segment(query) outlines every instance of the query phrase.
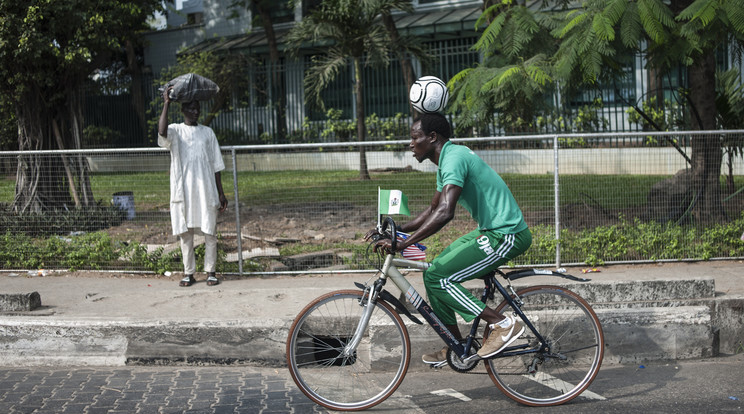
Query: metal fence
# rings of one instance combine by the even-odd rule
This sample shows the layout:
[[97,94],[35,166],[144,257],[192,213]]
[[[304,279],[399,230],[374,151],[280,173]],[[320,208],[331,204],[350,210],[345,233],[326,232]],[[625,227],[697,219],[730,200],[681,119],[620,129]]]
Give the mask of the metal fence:
[[[744,227],[744,162],[741,157],[723,155],[720,199],[727,215],[721,224],[702,225],[690,219],[690,201],[684,179],[689,168],[679,149],[689,155],[690,147],[675,148],[669,145],[591,148],[575,146],[576,140],[602,140],[608,135],[566,135],[476,138],[455,140],[476,150],[507,182],[520,205],[533,232],[533,247],[511,264],[519,266],[562,265],[744,257],[744,241],[739,239]],[[227,170],[222,174],[223,186],[230,202],[228,211],[220,214],[218,222],[220,258],[217,271],[229,274],[370,271],[363,235],[377,223],[377,188],[401,190],[408,195],[411,211],[415,214],[429,205],[435,188],[435,166],[428,161],[418,164],[407,148],[408,140],[379,142],[244,146],[222,147]],[[169,214],[169,153],[159,148],[110,150],[19,152],[0,152],[0,270],[18,272],[58,269],[81,269],[144,272],[181,272],[180,245],[171,232]],[[40,166],[35,188],[43,190],[47,209],[40,213],[19,212],[18,194],[22,176],[32,164]],[[455,219],[440,232],[425,241],[429,260],[450,242],[476,226],[465,210],[459,207]],[[630,141],[687,142],[701,132],[681,132],[664,134],[611,134]],[[80,208],[82,196],[72,197],[68,182],[91,193],[94,202]],[[371,179],[360,180],[360,150],[363,146]],[[744,131],[715,131],[718,136],[742,140]],[[402,223],[408,218],[395,215]]]

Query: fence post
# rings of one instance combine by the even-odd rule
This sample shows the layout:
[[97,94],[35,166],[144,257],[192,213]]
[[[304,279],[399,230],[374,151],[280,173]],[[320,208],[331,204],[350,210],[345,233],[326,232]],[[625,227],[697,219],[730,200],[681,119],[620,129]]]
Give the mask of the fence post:
[[231,150],[233,177],[233,184],[235,208],[236,222],[237,251],[239,271],[239,275],[242,276],[243,270],[242,244],[241,223],[239,209],[239,198],[238,187],[237,170],[236,151],[234,147]]
[[561,260],[560,253],[561,255],[560,236],[560,205],[559,201],[560,199],[559,176],[559,157],[558,153],[559,149],[558,140],[558,135],[553,135],[554,159],[554,203],[555,225],[556,250],[555,255],[556,265],[556,269],[561,268]]

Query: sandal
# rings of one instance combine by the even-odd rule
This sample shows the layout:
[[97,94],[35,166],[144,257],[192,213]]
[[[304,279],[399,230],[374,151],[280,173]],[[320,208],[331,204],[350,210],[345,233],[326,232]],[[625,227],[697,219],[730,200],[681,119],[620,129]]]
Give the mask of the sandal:
[[220,283],[219,279],[216,278],[215,273],[211,273],[211,272],[207,274],[207,285],[210,286],[214,286],[219,284]]
[[187,275],[179,282],[179,286],[184,287],[188,287],[195,283],[196,281],[193,276],[194,275]]

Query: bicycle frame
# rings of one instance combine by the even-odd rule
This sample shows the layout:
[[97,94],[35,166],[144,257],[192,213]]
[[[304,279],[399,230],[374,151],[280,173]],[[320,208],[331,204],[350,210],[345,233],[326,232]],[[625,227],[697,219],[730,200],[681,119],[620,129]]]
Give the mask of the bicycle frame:
[[[480,318],[476,317],[471,324],[471,328],[463,343],[457,339],[454,335],[436,315],[430,306],[398,269],[399,265],[424,271],[430,267],[430,263],[399,258],[395,258],[393,254],[387,254],[378,280],[385,281],[389,279],[403,292],[408,300],[424,318],[446,344],[465,362],[470,362],[469,358],[477,358],[469,354],[479,326]],[[492,275],[487,281],[481,299],[484,303],[493,293],[494,287],[500,293],[539,340],[540,347],[527,349],[530,345],[522,345],[510,347],[504,350],[499,356],[511,356],[519,354],[533,353],[541,351],[548,346],[543,337],[525,315],[510,294]],[[345,355],[351,355],[359,344],[366,329],[374,307],[369,305],[374,303],[380,290],[368,286],[366,290],[366,308],[354,335],[343,351]]]

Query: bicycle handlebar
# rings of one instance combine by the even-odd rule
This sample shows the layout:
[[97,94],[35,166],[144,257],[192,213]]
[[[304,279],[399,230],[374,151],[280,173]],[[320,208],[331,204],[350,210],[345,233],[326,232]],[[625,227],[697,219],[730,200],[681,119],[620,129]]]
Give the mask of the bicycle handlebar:
[[391,248],[394,253],[396,251],[397,241],[397,236],[396,225],[393,219],[389,216],[384,219],[381,228],[381,233],[384,237],[389,226],[389,233],[391,241]]

